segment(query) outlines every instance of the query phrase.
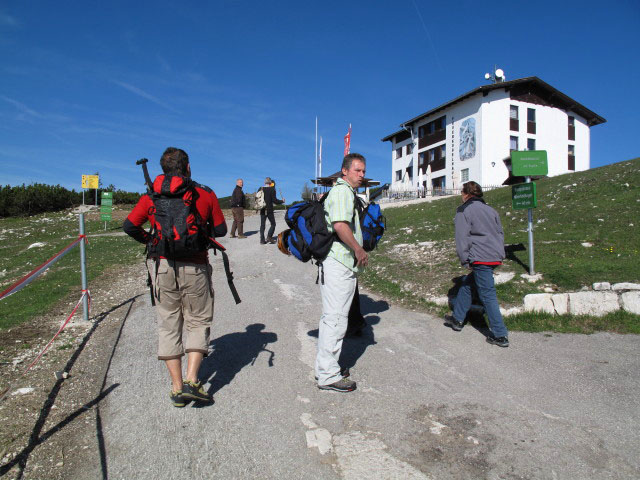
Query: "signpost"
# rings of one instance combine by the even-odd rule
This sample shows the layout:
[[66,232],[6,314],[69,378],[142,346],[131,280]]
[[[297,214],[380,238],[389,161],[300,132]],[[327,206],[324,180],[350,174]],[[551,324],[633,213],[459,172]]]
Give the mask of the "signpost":
[[528,230],[530,275],[535,275],[533,236],[533,208],[537,208],[537,200],[536,187],[535,183],[531,181],[531,176],[542,176],[548,174],[547,152],[543,150],[538,151],[511,151],[512,176],[522,176],[526,177],[526,184],[512,185],[512,204],[514,209],[528,209]]
[[107,222],[110,222],[112,219],[112,217],[113,192],[102,191],[101,194],[101,203],[100,210],[101,220],[105,222],[105,229],[106,231]]
[[[99,189],[99,175],[82,175],[83,200],[83,206],[84,204],[84,189]],[[97,194],[95,197],[95,204],[97,207]]]

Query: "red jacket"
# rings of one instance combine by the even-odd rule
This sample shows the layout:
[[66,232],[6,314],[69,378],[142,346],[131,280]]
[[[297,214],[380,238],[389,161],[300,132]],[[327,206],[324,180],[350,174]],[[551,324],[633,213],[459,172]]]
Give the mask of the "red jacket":
[[[196,208],[203,222],[210,225],[212,232],[215,237],[221,237],[227,234],[227,227],[225,219],[219,205],[217,197],[213,191],[207,187],[196,184],[195,188],[198,194],[196,202]],[[148,220],[153,228],[155,223],[153,203],[149,195],[143,195],[138,202],[125,221],[123,227],[124,231],[133,238],[141,243],[148,243],[150,236],[142,227]],[[207,251],[203,251],[190,258],[180,259],[184,262],[204,264],[202,263],[208,263],[208,255]],[[160,186],[165,179],[165,175],[159,175],[154,182],[154,190],[160,190]]]

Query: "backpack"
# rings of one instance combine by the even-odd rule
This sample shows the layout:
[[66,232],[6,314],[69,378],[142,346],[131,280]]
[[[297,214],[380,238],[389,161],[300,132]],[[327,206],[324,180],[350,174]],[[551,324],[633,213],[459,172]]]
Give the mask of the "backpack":
[[155,222],[150,231],[150,240],[148,244],[148,255],[156,257],[160,256],[170,259],[178,259],[190,257],[197,253],[207,250],[209,242],[208,236],[196,207],[196,202],[198,195],[195,184],[191,179],[179,176],[159,175],[153,183],[153,189],[149,194],[153,204]]
[[254,206],[255,210],[260,210],[266,207],[266,203],[264,199],[264,192],[262,188],[259,188],[255,195],[255,202]]
[[285,220],[290,229],[284,241],[290,253],[303,262],[307,262],[313,258],[318,262],[322,262],[330,251],[334,238],[334,234],[330,233],[326,224],[323,202],[326,196],[320,201],[312,200],[294,204],[286,209]]
[[386,226],[386,219],[382,214],[380,206],[374,202],[369,203],[365,208],[362,202],[357,196],[356,201],[356,208],[358,208],[360,223],[363,239],[363,249],[368,252],[372,251],[376,248],[379,241],[384,233]]

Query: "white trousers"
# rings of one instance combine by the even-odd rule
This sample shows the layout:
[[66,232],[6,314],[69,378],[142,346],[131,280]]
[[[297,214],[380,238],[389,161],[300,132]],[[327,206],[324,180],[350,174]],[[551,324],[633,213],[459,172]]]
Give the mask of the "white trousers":
[[347,330],[348,314],[356,287],[356,274],[332,257],[328,257],[323,263],[324,277],[324,284],[321,284],[321,291],[323,311],[319,326],[318,347],[316,362],[316,373],[319,385],[327,385],[338,381],[342,378],[338,362],[342,347],[343,339]]

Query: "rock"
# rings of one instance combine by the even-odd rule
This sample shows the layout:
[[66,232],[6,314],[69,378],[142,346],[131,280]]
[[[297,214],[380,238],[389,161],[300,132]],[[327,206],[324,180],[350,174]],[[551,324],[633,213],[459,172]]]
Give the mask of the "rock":
[[554,314],[555,312],[552,300],[551,299],[552,294],[544,293],[539,294],[529,294],[524,297],[524,311],[533,311],[544,312]]
[[500,308],[501,313],[503,317],[506,317],[514,315],[522,312],[524,308],[520,307],[512,307],[508,309]]
[[568,305],[569,299],[569,294],[564,293],[562,294],[555,294],[551,296],[552,303],[555,310],[555,313],[559,315],[564,315],[569,313]]
[[569,293],[569,312],[574,315],[587,315],[602,316],[610,312],[618,310],[620,307],[617,294],[610,292],[576,292],[574,293]]
[[640,290],[640,284],[632,283],[616,283],[611,287],[613,291],[630,290]]
[[551,287],[547,286],[545,287],[544,287],[543,291],[546,293],[553,293],[555,290]]
[[608,282],[599,282],[593,284],[592,287],[594,291],[610,290],[612,285]]
[[581,243],[582,246],[586,248],[588,248],[593,246],[593,244],[589,242],[585,242]]
[[522,273],[521,278],[525,279],[530,283],[534,283],[542,279],[542,274],[538,273],[538,274],[531,275],[527,274],[523,274]]
[[640,292],[636,291],[628,292],[622,293],[620,297],[620,301],[622,308],[626,311],[631,313],[640,315]]
[[439,306],[447,306],[449,303],[449,299],[447,296],[443,296],[441,297],[436,297],[429,299],[434,303]]
[[19,388],[13,392],[12,393],[11,395],[13,396],[18,395],[23,395],[31,393],[34,391],[34,388],[30,387],[26,387],[22,388]]
[[497,284],[502,284],[507,282],[513,279],[516,273],[512,272],[508,272],[504,271],[506,272],[500,272],[494,273],[494,283]]

